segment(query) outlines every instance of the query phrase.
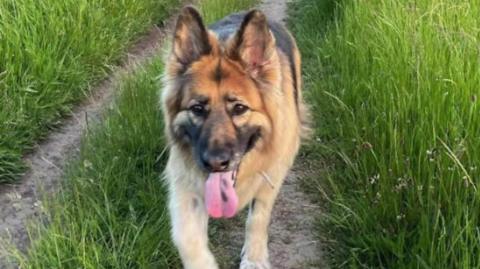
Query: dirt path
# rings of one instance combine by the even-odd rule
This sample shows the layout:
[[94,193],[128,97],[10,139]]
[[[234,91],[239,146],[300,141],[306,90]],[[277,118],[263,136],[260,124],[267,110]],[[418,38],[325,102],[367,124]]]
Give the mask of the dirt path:
[[112,100],[120,77],[134,71],[158,51],[166,31],[172,25],[171,20],[163,30],[154,26],[129,49],[127,55],[120,66],[114,69],[111,76],[96,86],[92,91],[92,95],[80,105],[76,107],[58,129],[37,146],[34,152],[24,157],[24,161],[29,167],[28,171],[17,184],[0,186],[0,268],[6,267],[5,255],[5,246],[12,243],[25,250],[29,243],[26,231],[26,226],[29,220],[40,216],[42,211],[41,199],[43,194],[53,193],[61,178],[63,173],[62,169],[70,158],[77,154],[82,136],[90,124],[100,121],[104,109]]
[[[296,164],[285,181],[274,207],[269,232],[269,243],[270,259],[273,269],[302,269],[327,268],[322,256],[321,246],[314,233],[315,216],[319,213],[320,207],[314,204],[300,188],[300,182],[303,177],[307,177],[311,171],[306,162],[297,159]],[[240,253],[244,237],[244,227],[245,213],[232,220],[221,221],[216,224],[216,230],[210,232],[216,238],[222,238],[223,244],[214,241],[214,251],[220,258],[221,268],[237,269],[240,259]],[[259,8],[271,19],[285,23],[287,6],[287,0],[264,0]],[[230,246],[225,246],[225,242],[229,242]],[[315,170],[315,175],[320,174]]]

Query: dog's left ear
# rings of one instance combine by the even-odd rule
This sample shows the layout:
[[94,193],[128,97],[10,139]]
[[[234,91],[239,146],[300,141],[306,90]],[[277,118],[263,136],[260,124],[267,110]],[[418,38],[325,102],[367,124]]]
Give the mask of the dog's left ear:
[[210,44],[207,30],[198,11],[193,6],[186,6],[181,11],[177,20],[174,33],[173,48],[173,53],[182,65],[187,65],[197,60],[202,56],[210,53],[212,49]]
[[233,59],[240,60],[244,67],[251,76],[255,78],[261,77],[263,72],[268,66],[270,60],[275,50],[275,40],[269,29],[266,17],[260,10],[253,10],[247,13],[238,31],[235,35],[230,45],[227,54]]

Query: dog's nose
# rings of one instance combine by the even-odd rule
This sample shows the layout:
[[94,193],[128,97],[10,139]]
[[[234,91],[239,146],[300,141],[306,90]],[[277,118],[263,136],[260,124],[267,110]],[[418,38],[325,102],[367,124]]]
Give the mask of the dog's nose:
[[202,160],[203,164],[207,170],[214,172],[220,172],[228,170],[232,158],[232,154],[229,151],[225,150],[216,150],[214,151],[210,151],[212,152],[207,151],[202,154]]

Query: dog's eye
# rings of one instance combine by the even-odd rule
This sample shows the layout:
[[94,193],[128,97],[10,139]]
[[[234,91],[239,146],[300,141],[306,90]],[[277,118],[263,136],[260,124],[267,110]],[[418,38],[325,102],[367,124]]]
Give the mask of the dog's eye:
[[233,112],[232,110],[233,115],[238,116],[244,114],[249,108],[247,106],[240,104],[236,104],[233,108]]
[[194,105],[189,108],[192,113],[197,116],[204,116],[206,113],[207,112],[205,107],[202,105],[197,104],[195,105]]

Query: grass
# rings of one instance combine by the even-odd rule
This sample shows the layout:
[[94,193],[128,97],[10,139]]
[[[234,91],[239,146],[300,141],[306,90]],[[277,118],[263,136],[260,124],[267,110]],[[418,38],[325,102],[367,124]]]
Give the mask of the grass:
[[256,3],[260,0],[230,0],[226,1],[222,0],[203,0],[201,5],[199,7],[202,15],[205,22],[210,23],[214,22],[219,19],[230,13],[239,11],[243,10],[247,10],[252,7]]
[[[313,107],[316,123],[317,141],[304,150],[312,158],[326,158],[333,161],[328,178],[317,181],[317,187],[328,191],[324,199],[329,205],[319,228],[331,239],[332,266],[344,268],[480,268],[480,197],[478,192],[480,176],[480,106],[478,98],[480,94],[480,3],[476,0],[455,1],[441,0],[402,1],[398,0],[369,1],[353,0],[331,1],[302,0],[295,4],[291,23],[304,55],[307,98]],[[323,9],[325,4],[330,7],[331,15]]]
[[85,97],[98,80],[105,77],[111,65],[117,63],[125,50],[137,36],[151,25],[166,17],[168,10],[178,1],[156,0],[125,1],[93,0],[42,1],[32,0],[17,1],[11,0],[0,0],[0,182],[12,182],[19,178],[25,168],[21,157],[28,151],[53,128],[57,125],[62,116],[68,113],[72,105]]
[[156,59],[147,67],[123,81],[115,108],[109,110],[107,119],[99,126],[90,129],[82,144],[80,156],[70,164],[63,189],[52,201],[45,201],[47,224],[41,224],[32,230],[32,235],[38,236],[26,256],[18,256],[21,268],[172,268],[179,266],[173,247],[167,239],[169,235],[169,225],[165,205],[166,193],[159,176],[165,157],[163,131],[160,112],[158,108],[158,85],[156,77],[161,73],[161,60]]
[[[12,260],[22,268],[181,268],[176,251],[170,240],[170,229],[166,206],[166,189],[160,177],[166,158],[165,143],[161,113],[159,109],[159,76],[162,72],[162,57],[156,56],[151,62],[135,73],[123,78],[118,89],[115,106],[106,111],[106,118],[101,124],[90,127],[83,141],[79,156],[70,163],[61,191],[54,197],[43,202],[45,210],[45,221],[33,223],[30,230],[33,243],[26,254],[14,249],[10,251]],[[204,0],[199,4],[212,7],[203,11],[210,20],[222,17],[228,11],[223,9],[219,12],[208,0]],[[228,12],[248,8],[254,1],[231,1],[235,3]]]

